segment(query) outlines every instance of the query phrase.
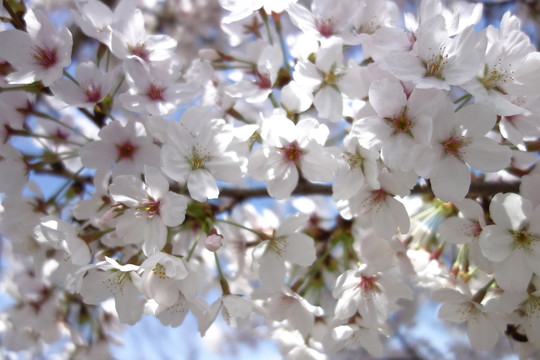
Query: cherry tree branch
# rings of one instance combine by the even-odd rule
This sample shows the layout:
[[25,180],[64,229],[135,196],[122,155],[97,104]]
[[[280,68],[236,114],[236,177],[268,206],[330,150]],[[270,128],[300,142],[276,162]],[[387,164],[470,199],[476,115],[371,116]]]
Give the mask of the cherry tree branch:
[[[504,193],[509,192],[519,193],[520,182],[494,182],[472,181],[467,197],[471,198],[481,196],[489,196],[500,192]],[[270,197],[266,188],[224,188],[219,190],[221,196],[234,198],[238,200],[243,200],[248,198],[265,197]],[[332,187],[328,185],[321,185],[304,182],[299,184],[293,192],[293,195],[332,195]],[[424,184],[418,184],[411,190],[411,194],[432,194],[431,186]]]

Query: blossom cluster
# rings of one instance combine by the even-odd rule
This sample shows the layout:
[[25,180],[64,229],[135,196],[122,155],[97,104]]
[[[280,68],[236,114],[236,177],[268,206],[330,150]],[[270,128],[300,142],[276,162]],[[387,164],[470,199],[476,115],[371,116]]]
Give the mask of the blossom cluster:
[[[360,347],[375,358],[385,353],[384,338],[392,335],[391,314],[421,300],[420,294],[429,293],[441,305],[439,318],[465,324],[472,348],[491,351],[505,334],[523,359],[540,349],[540,172],[536,166],[540,144],[540,56],[515,15],[505,13],[498,27],[479,28],[483,4],[422,0],[416,13],[402,12],[393,0],[313,1],[227,0],[176,5],[157,1],[158,11],[134,0],[121,0],[112,8],[97,0],[78,0],[72,3],[66,24],[51,20],[43,3],[4,2],[0,32],[0,187],[1,197],[0,225],[8,265],[1,284],[16,303],[1,314],[0,332],[6,355],[16,351],[40,355],[55,343],[64,358],[107,359],[119,324],[136,324],[143,316],[155,316],[165,326],[180,327],[188,313],[194,314],[203,337],[220,315],[229,327],[265,326],[267,336],[277,340],[284,359],[333,359]],[[182,33],[158,34],[171,19],[186,19]],[[259,196],[274,201],[256,206]]]

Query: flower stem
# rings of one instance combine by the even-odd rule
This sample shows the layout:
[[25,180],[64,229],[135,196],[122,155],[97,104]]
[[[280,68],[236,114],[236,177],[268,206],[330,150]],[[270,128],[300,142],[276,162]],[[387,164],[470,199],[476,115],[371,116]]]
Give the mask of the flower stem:
[[228,224],[246,230],[255,234],[262,240],[267,240],[271,237],[270,236],[264,233],[247,227],[237,223],[222,219],[214,219],[218,222],[220,222]]
[[223,295],[230,295],[230,289],[228,283],[223,274],[219,261],[218,257],[216,252],[214,252],[214,256],[219,276],[219,279],[220,285],[222,289]]
[[264,22],[265,26],[268,36],[270,45],[273,46],[274,43],[273,38],[271,33],[268,19],[268,15],[262,7],[260,10],[259,8],[259,13],[261,16]]
[[277,14],[273,13],[272,16],[278,34],[279,40],[283,55],[285,69],[289,72],[290,72],[290,64],[289,64],[287,55],[288,53],[285,43],[285,40],[282,31],[281,23],[280,18],[280,14]]
[[198,233],[196,237],[195,241],[189,252],[187,258],[186,256],[186,261],[189,262],[199,241],[203,231],[203,228],[201,228]]
[[59,189],[46,201],[45,205],[49,205],[53,203],[56,199],[67,187],[80,173],[84,168],[85,167],[81,167],[77,172],[73,173]]

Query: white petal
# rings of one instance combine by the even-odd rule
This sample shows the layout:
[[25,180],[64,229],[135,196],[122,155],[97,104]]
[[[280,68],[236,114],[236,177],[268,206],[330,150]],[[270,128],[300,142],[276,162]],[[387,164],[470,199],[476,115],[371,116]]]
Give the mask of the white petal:
[[524,256],[523,252],[518,249],[509,254],[511,255],[500,263],[494,264],[494,276],[497,283],[503,290],[510,292],[518,293],[525,292],[531,280],[533,273],[532,269],[529,266],[525,256]]
[[436,171],[432,175],[430,180],[433,192],[440,199],[445,202],[451,201],[456,202],[463,199],[469,190],[471,179],[468,167],[461,161],[451,156],[448,156],[440,162]]
[[475,138],[472,143],[465,147],[463,155],[465,162],[475,169],[487,172],[499,171],[509,165],[511,160],[511,151],[508,147],[499,145],[494,140],[483,137],[481,138]]
[[343,111],[343,99],[341,93],[331,86],[324,86],[315,94],[314,101],[314,105],[318,113],[321,118],[330,120],[332,122],[337,122],[341,119]]
[[407,99],[403,87],[400,82],[386,78],[384,79],[373,82],[369,89],[369,99],[370,103],[377,113],[382,117],[389,117],[391,118],[401,113],[407,102]]
[[171,192],[168,192],[162,200],[160,204],[160,216],[165,224],[168,226],[175,226],[179,225],[184,222],[187,205],[187,199],[185,196]]
[[533,211],[531,203],[517,194],[511,193],[504,194],[498,193],[493,198],[490,205],[490,215],[496,224],[510,230],[520,230],[523,225],[527,223],[529,217],[532,215]]
[[313,239],[305,234],[295,233],[285,237],[288,245],[285,251],[284,258],[288,261],[303,266],[309,266],[315,261],[316,257],[316,253]]
[[472,347],[478,350],[484,350],[488,351],[492,349],[498,341],[499,335],[496,327],[486,316],[482,314],[478,314],[477,318],[468,321],[468,327],[467,331]]
[[207,198],[210,199],[214,199],[218,197],[219,193],[219,189],[217,185],[216,181],[211,173],[204,169],[198,169],[191,172],[188,178],[188,189],[191,197],[196,200],[200,202],[205,202]]
[[479,244],[483,255],[490,260],[498,262],[507,258],[512,251],[514,241],[507,229],[498,225],[490,225],[485,227],[479,237]]

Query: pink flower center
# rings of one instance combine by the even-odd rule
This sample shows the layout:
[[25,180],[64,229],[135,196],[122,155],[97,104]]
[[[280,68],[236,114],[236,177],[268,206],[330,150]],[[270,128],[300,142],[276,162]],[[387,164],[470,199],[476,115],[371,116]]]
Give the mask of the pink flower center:
[[443,148],[444,153],[459,159],[462,160],[462,148],[468,144],[468,143],[464,137],[460,136],[456,136],[448,139],[442,142],[441,144]]
[[256,81],[257,85],[262,89],[268,89],[272,87],[272,85],[270,77],[261,73],[257,71],[255,71]]
[[383,203],[388,195],[388,193],[383,189],[379,189],[377,190],[373,190],[370,197],[371,203],[375,204],[379,204]]
[[48,69],[55,65],[57,61],[56,49],[52,49],[44,48],[37,46],[34,49],[33,59],[34,58],[37,64],[46,69]]
[[139,57],[145,61],[148,61],[149,57],[149,53],[147,49],[145,48],[145,44],[143,43],[139,43],[134,46],[128,44],[128,49],[131,53],[131,54]]
[[60,139],[64,139],[64,140],[69,138],[69,133],[62,131],[62,129],[58,128],[57,128],[53,135],[53,136],[58,138]]
[[100,88],[96,87],[94,83],[93,82],[89,84],[89,85],[84,91],[86,98],[87,101],[92,103],[96,103],[101,99],[101,95]]
[[163,96],[165,89],[162,87],[156,86],[155,84],[151,84],[149,89],[147,93],[147,96],[153,101],[162,101],[164,100]]
[[480,235],[482,231],[482,229],[481,225],[477,222],[473,223],[472,223],[465,227],[465,233],[469,236],[474,238],[478,238]]
[[123,159],[132,159],[137,150],[137,147],[130,142],[128,141],[127,141],[120,145],[117,145],[118,155],[118,160]]
[[152,219],[155,215],[159,215],[160,209],[160,202],[161,201],[150,198],[142,202],[140,206],[136,208],[137,212],[136,211],[137,216],[146,216],[148,220],[149,219]]
[[385,118],[385,120],[388,124],[394,131],[394,135],[397,134],[404,133],[412,137],[412,132],[413,124],[407,115],[407,107],[404,107],[402,111],[399,115],[396,115],[392,118]]
[[287,162],[291,162],[295,163],[301,158],[302,152],[302,151],[295,142],[293,142],[287,146],[280,148],[281,151],[284,158]]
[[362,276],[360,281],[357,285],[362,291],[363,294],[367,294],[374,291],[379,291],[379,288],[377,287],[376,280],[376,276]]
[[316,25],[317,29],[321,35],[328,38],[329,37],[333,35],[334,31],[334,25],[332,19],[328,18],[330,19],[319,19],[316,21]]

